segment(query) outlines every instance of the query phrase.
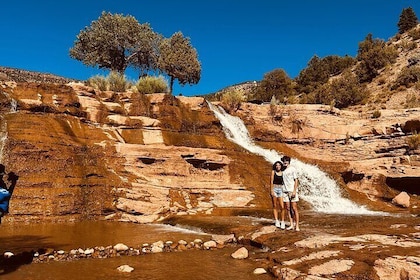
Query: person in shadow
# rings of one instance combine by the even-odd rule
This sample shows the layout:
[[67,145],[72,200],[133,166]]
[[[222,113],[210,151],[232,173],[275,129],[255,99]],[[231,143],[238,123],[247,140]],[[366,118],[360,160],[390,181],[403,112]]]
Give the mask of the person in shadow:
[[32,263],[35,251],[31,250],[33,251],[25,251],[15,255],[10,256],[12,257],[4,256],[5,255],[0,256],[0,276],[6,274],[10,273],[17,270],[19,267],[23,265]]
[[9,212],[9,202],[12,195],[18,179],[20,177],[13,172],[9,172],[7,178],[7,179],[9,186],[7,186],[6,182],[4,182],[3,178],[5,174],[5,166],[2,164],[0,164],[0,223],[1,225],[1,220],[3,216]]

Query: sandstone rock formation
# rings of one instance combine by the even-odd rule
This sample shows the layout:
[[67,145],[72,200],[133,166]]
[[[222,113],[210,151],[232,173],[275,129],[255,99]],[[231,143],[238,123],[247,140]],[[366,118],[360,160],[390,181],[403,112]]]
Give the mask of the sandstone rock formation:
[[[226,139],[220,124],[201,97],[176,97],[160,94],[142,96],[131,93],[100,92],[81,83],[57,84],[3,82],[0,96],[1,110],[2,161],[8,172],[12,171],[20,177],[12,199],[9,221],[35,219],[69,220],[106,218],[141,223],[148,223],[175,215],[209,214],[220,208],[271,208],[271,201],[266,189],[271,165],[260,157],[250,154]],[[277,113],[278,118],[274,118],[269,106],[246,103],[235,113],[245,121],[254,139],[264,145],[307,162],[317,164],[338,180],[351,198],[382,209],[384,201],[390,201],[400,190],[417,196],[420,169],[418,148],[413,150],[406,144],[414,129],[419,129],[420,110],[416,109],[384,110],[379,119],[373,119],[354,111],[333,109],[320,105],[279,105]],[[409,211],[418,212],[418,200],[414,197]]]

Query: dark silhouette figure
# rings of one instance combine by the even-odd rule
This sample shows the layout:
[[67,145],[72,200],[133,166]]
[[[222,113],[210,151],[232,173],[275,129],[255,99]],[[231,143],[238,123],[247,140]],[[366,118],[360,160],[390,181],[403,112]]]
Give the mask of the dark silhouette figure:
[[0,164],[0,225],[1,223],[1,219],[3,216],[9,212],[9,202],[12,195],[17,182],[19,176],[14,173],[15,172],[10,172],[7,174],[7,178],[8,184],[3,180],[3,178],[5,174],[5,166],[2,164]]
[[25,251],[21,253],[14,255],[10,257],[2,256],[0,256],[0,276],[6,274],[7,274],[16,270],[21,266],[25,264],[29,264],[32,263],[34,254],[35,253],[32,249],[32,251]]

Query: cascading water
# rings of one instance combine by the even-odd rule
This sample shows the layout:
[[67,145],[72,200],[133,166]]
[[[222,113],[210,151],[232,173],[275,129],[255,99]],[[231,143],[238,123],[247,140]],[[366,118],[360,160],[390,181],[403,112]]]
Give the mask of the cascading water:
[[[299,180],[299,195],[306,201],[310,203],[315,211],[326,213],[355,214],[362,214],[375,215],[384,213],[371,211],[362,206],[356,204],[342,196],[340,189],[336,182],[316,166],[304,163],[296,159],[292,159],[291,166],[295,167],[297,171]],[[224,133],[229,140],[241,146],[247,150],[253,153],[264,157],[268,162],[273,163],[283,157],[275,151],[266,149],[256,145],[251,138],[246,127],[240,118],[230,115],[224,111],[222,107],[217,107],[208,102],[210,108],[223,126]]]

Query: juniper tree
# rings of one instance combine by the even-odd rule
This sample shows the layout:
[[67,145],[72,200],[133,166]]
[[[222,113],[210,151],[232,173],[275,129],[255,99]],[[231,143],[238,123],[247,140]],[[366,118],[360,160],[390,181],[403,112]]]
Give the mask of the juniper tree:
[[398,23],[399,33],[401,33],[401,34],[411,29],[416,26],[417,26],[418,22],[417,16],[415,14],[414,10],[410,7],[403,9],[400,15],[400,18]]
[[199,82],[201,75],[201,66],[196,49],[192,47],[189,37],[184,37],[181,32],[176,32],[169,38],[162,39],[159,49],[160,52],[158,60],[158,69],[170,77],[170,93],[172,93],[174,80],[178,80],[179,84],[183,85],[188,84],[196,84]]
[[73,46],[70,50],[70,56],[88,66],[107,69],[123,74],[128,66],[133,66],[139,68],[142,72],[156,68],[156,45],[158,44],[160,36],[153,31],[148,23],[141,24],[132,16],[125,16],[121,14],[113,14],[106,12],[102,12],[101,16],[97,20],[92,21],[91,25],[86,27],[78,34]]
[[256,98],[266,102],[269,102],[273,96],[278,100],[282,101],[287,97],[291,96],[295,93],[293,81],[287,74],[283,69],[276,69],[269,72],[264,75],[263,80],[259,84],[256,90],[255,97]]

